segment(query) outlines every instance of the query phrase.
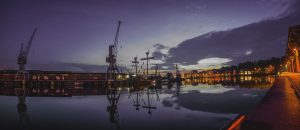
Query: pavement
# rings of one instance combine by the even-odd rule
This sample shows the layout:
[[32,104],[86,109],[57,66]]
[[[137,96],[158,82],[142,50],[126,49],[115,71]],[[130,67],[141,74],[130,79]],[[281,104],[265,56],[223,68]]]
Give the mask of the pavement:
[[286,72],[282,73],[282,76],[284,76],[288,78],[292,85],[292,86],[295,90],[295,91],[299,99],[300,97],[300,73],[295,73]]
[[270,129],[275,130],[300,130],[300,100],[295,91],[296,88],[297,90],[300,86],[300,74],[290,73],[283,73],[282,75],[277,77],[275,82],[273,86],[252,113],[249,114],[246,119],[241,125],[240,129],[244,130],[259,130],[261,129],[266,130]]

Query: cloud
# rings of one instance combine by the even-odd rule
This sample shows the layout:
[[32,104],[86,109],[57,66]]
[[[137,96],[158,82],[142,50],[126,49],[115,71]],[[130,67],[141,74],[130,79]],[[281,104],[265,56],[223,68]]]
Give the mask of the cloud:
[[231,61],[231,59],[227,58],[211,57],[213,58],[209,58],[203,59],[198,61],[198,64],[203,65],[214,65],[223,64]]
[[245,55],[249,55],[253,53],[252,52],[251,50],[247,50],[245,53]]
[[[180,63],[185,68],[190,68],[202,66],[199,63],[205,64],[210,65],[222,64],[222,62],[213,64],[214,62],[219,61],[213,58],[220,58],[224,57],[228,60],[225,60],[227,64],[233,65],[241,62],[250,61],[261,59],[266,59],[272,57],[276,57],[283,56],[285,52],[287,38],[288,28],[290,26],[296,25],[300,23],[300,15],[299,2],[293,4],[290,8],[283,13],[286,15],[281,15],[267,19],[258,22],[235,28],[228,30],[211,32],[191,39],[188,39],[182,42],[177,46],[169,49],[168,55],[162,54],[160,50],[158,50],[160,56],[164,56],[166,66],[171,65],[174,63]],[[212,58],[208,60],[207,57]]]
[[156,44],[155,44],[152,46],[158,50],[164,49],[167,48],[165,45],[158,43]]
[[157,60],[153,59],[155,60],[151,60],[150,63],[153,64],[163,64],[165,62],[162,60]]
[[154,45],[153,46],[155,50],[152,54],[152,56],[154,56],[156,60],[160,60],[164,62],[167,57],[168,59],[169,55],[169,47],[166,46],[162,44],[158,43]]
[[162,66],[163,69],[167,69],[171,66]]
[[195,69],[195,68],[199,69],[203,69],[207,68],[211,66],[221,66],[226,64],[224,63],[227,63],[233,60],[229,58],[228,58],[212,57],[210,58],[205,58],[198,61],[197,64],[193,65],[181,65],[181,68],[186,69]]

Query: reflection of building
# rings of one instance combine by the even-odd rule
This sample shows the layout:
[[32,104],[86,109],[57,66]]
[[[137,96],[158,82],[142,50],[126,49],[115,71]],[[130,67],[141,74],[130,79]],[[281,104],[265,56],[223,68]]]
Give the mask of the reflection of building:
[[299,56],[300,42],[300,25],[296,25],[289,28],[288,36],[288,40],[287,44],[286,53],[285,66],[284,66],[286,71],[289,72],[300,72]]
[[[12,93],[13,88],[24,86],[29,90],[30,97],[31,95],[40,96],[38,95],[60,96],[70,96],[66,91],[74,93],[77,93],[77,90],[82,89],[101,89],[105,88],[106,84],[107,83],[105,79],[106,73],[81,73],[66,71],[29,71],[28,80],[24,81],[15,80],[15,76],[16,70],[2,70],[0,73],[0,94]],[[123,73],[120,73],[117,78],[118,80],[113,83],[121,86],[121,84],[126,85],[126,82],[129,77]],[[94,92],[97,93],[99,92]]]
[[213,70],[209,70],[198,72],[193,71],[188,73],[185,73],[181,74],[184,79],[198,78],[209,77],[223,77],[240,76],[245,76],[262,75],[270,75],[275,74],[275,67],[272,65],[268,65],[268,66],[260,68],[261,67],[256,67],[249,69],[232,70],[228,71],[222,71],[217,69]]
[[[68,71],[37,71],[39,70],[33,71],[29,71],[29,75],[30,73],[28,80],[104,80],[106,74],[104,73],[79,73]],[[4,70],[0,71],[0,77],[1,79],[9,81],[10,80],[14,80],[14,76],[16,72],[16,70]]]
[[249,88],[253,87],[262,88],[269,88],[274,83],[275,79],[273,76],[240,76],[236,77],[208,77],[193,79],[188,79],[183,82],[185,85],[190,84],[195,84],[195,82],[199,83],[200,84],[215,85],[220,84],[223,86],[237,86],[237,85],[243,88]]
[[[83,73],[67,71],[45,71],[33,70],[29,70],[29,76],[28,80],[34,81],[41,80],[105,80],[106,73]],[[15,80],[15,75],[17,71],[15,70],[0,70],[0,79],[4,80],[5,81],[11,81]],[[125,73],[120,73],[117,77],[118,80],[122,80],[130,78],[127,76],[129,75],[123,74]]]

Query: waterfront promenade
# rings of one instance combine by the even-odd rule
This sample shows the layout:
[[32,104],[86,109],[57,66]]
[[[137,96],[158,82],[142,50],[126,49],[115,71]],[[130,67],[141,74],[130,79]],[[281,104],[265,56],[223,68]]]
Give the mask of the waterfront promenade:
[[299,99],[300,97],[300,73],[284,73],[283,76],[286,76],[289,80],[291,83],[291,84],[295,91]]
[[300,103],[299,95],[300,81],[300,74],[292,73],[284,73],[280,76],[278,76],[273,86],[253,112],[248,115],[245,121],[241,125],[240,129],[245,130],[262,129],[283,130],[281,129],[292,130],[300,130]]

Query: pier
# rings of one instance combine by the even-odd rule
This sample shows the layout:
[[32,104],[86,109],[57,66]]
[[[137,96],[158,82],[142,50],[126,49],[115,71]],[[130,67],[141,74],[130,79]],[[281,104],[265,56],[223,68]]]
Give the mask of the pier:
[[300,78],[300,74],[292,73],[284,73],[278,77],[272,87],[253,112],[247,115],[245,120],[238,126],[234,129],[250,130],[257,129],[284,129],[293,130],[300,129],[300,107],[299,96]]

